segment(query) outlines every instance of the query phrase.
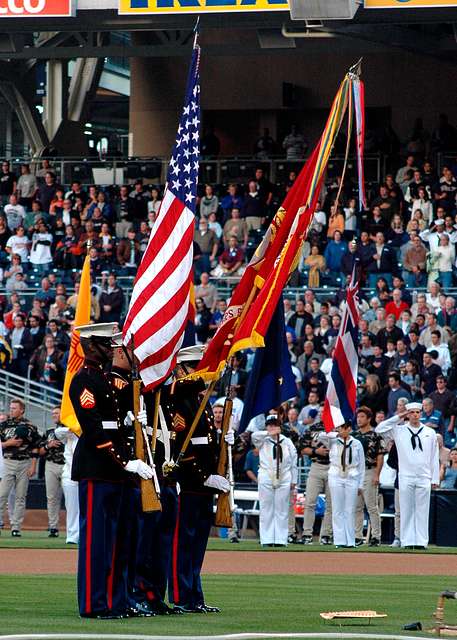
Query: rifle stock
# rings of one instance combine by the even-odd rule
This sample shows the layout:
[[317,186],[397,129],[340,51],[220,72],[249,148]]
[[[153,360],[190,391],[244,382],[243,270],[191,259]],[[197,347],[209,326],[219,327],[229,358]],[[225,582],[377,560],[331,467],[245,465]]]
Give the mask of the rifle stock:
[[[135,420],[134,424],[135,428],[135,453],[137,458],[149,464],[146,456],[145,449],[145,445],[142,427],[136,418],[140,409],[141,380],[136,378],[133,382],[133,400]],[[153,480],[140,479],[140,484],[142,508],[142,512],[152,512],[161,510],[161,503],[156,491]]]
[[[230,454],[228,444],[224,439],[229,429],[233,402],[228,397],[225,401],[220,446],[220,452],[217,470],[217,474],[226,477],[228,469],[228,457]],[[221,527],[232,527],[232,521],[231,494],[221,492],[218,497],[215,519],[215,525]]]

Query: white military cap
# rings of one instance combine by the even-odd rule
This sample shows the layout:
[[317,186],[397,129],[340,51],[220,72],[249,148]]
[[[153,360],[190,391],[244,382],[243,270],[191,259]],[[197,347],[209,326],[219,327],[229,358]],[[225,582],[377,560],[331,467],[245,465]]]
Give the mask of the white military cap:
[[183,348],[178,352],[177,359],[177,363],[190,362],[196,362],[201,360],[203,356],[203,345],[196,345]]
[[111,337],[111,342],[113,346],[118,347],[122,347],[123,343],[122,336],[123,336],[122,332],[116,332],[118,333],[114,333]]
[[111,323],[105,323],[93,324],[81,325],[74,328],[80,332],[80,337],[85,338],[112,338],[118,326],[117,323]]
[[437,218],[434,222],[436,226],[444,225],[445,223],[446,222],[442,219]]
[[407,404],[406,405],[406,409],[407,411],[422,410],[422,404],[418,402],[412,402]]

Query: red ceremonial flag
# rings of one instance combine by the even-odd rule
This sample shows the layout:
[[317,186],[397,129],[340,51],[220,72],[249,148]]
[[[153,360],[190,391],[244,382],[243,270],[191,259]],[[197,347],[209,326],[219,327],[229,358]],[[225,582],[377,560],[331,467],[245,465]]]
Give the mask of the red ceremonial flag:
[[347,75],[339,89],[332,106],[331,112],[322,136],[289,192],[277,213],[235,290],[221,324],[211,341],[198,368],[199,375],[210,379],[218,376],[222,370],[229,355],[239,349],[265,345],[263,339],[283,288],[287,282],[291,272],[295,269],[304,238],[314,213],[331,150],[347,106],[350,81]]

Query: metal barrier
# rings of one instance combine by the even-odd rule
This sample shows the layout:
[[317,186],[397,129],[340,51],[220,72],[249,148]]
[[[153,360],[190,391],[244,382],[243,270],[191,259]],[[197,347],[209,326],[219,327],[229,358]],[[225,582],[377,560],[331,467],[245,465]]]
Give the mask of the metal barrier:
[[[169,158],[162,157],[140,158],[121,158],[117,157],[101,159],[97,158],[69,157],[65,158],[48,158],[52,169],[60,183],[68,185],[75,179],[86,185],[95,184],[102,186],[120,185],[133,182],[141,177],[145,183],[164,185],[168,168]],[[307,158],[291,160],[282,157],[260,159],[250,156],[237,156],[220,158],[200,158],[199,182],[212,184],[245,183],[254,175],[256,168],[262,167],[272,183],[286,183],[291,171],[300,172]],[[380,154],[365,156],[365,174],[367,183],[380,183],[383,166],[383,160]],[[25,157],[12,157],[11,162],[14,171],[19,172],[19,166],[22,161],[30,164],[32,172],[35,173],[42,168],[42,160],[47,158],[33,159]],[[327,179],[331,180],[341,173],[344,162],[344,156],[335,156],[329,160]],[[347,168],[348,177],[357,179],[357,165],[355,157],[350,157]]]
[[1,404],[0,409],[3,412],[8,413],[8,405],[10,400],[14,398],[20,398],[26,404],[26,415],[31,421],[43,433],[51,421],[51,412],[53,408],[61,403],[62,395],[62,391],[46,387],[42,384],[0,369],[0,400]]

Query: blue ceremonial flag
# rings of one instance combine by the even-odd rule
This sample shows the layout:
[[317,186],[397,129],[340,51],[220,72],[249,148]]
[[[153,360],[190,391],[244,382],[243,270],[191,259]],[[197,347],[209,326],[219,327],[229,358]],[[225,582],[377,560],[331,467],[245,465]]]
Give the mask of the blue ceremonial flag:
[[245,395],[244,406],[238,433],[242,433],[247,427],[250,420],[257,415],[265,413],[298,394],[294,375],[292,371],[286,340],[283,302],[282,295],[271,319],[270,325],[265,337],[265,347],[257,348]]

